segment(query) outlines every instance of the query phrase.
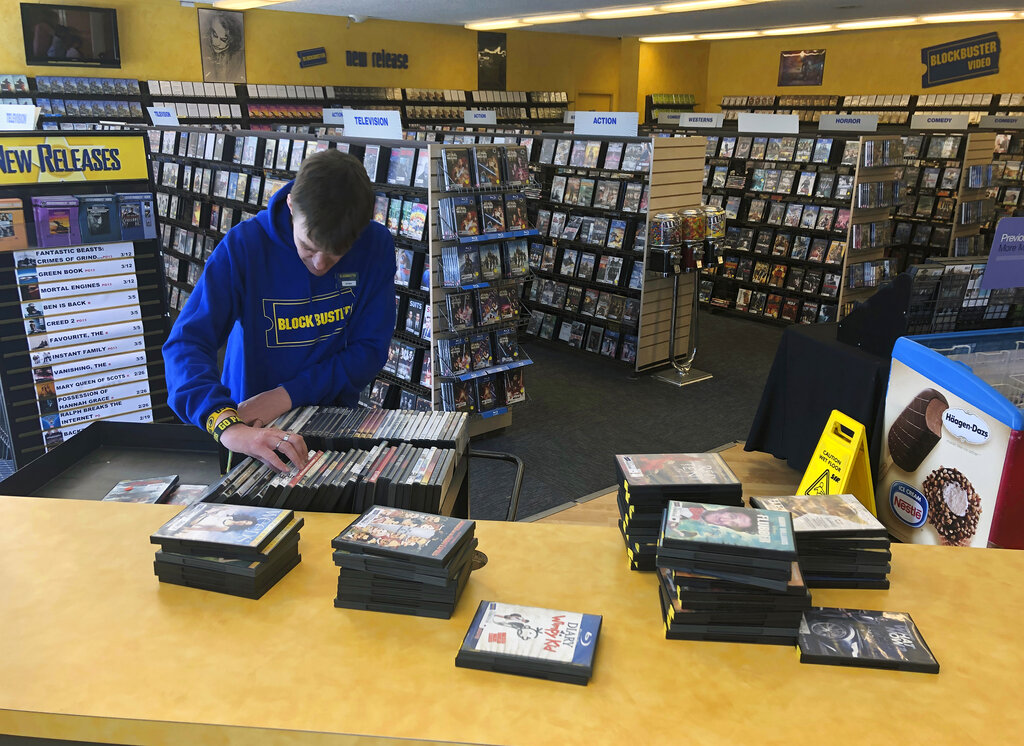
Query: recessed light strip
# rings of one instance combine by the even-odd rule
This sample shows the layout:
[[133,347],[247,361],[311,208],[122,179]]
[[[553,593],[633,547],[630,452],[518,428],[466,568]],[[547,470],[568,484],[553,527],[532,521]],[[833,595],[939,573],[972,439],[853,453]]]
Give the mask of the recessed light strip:
[[702,33],[686,35],[664,35],[639,37],[640,42],[654,43],[743,38],[797,35],[840,31],[895,28],[928,24],[1011,20],[1015,18],[1024,18],[1024,11],[979,11],[973,12],[921,16],[915,17],[899,17],[872,19],[826,24],[772,28],[759,30]]
[[574,12],[544,14],[518,18],[495,19],[476,21],[464,24],[465,28],[472,30],[490,30],[506,28],[515,28],[532,25],[565,23],[583,20],[609,20],[700,11],[773,2],[778,0],[686,0],[688,1],[659,5],[599,8]]

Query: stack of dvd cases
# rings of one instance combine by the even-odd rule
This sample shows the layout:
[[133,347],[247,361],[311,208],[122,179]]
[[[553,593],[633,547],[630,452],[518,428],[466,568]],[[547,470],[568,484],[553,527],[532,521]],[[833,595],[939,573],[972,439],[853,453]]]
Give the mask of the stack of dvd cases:
[[195,588],[256,599],[263,595],[301,561],[298,549],[299,531],[304,519],[295,517],[292,511],[243,506],[232,506],[197,503],[184,509],[151,536],[151,542],[162,547],[155,555],[154,569],[160,581]]
[[450,618],[465,587],[472,569],[473,552],[479,541],[474,536],[476,522],[395,508],[373,506],[332,540],[334,563],[340,567],[337,596],[334,601],[335,607],[440,618]]
[[670,499],[687,500],[742,507],[742,484],[717,453],[681,453],[677,454],[655,454],[615,455],[618,486],[619,527],[625,541],[631,569],[651,571],[655,569],[656,548],[664,510]]
[[456,666],[495,672],[521,675],[586,686],[592,676],[595,655],[603,617],[596,615],[506,604],[484,600],[480,604],[456,658]]
[[274,421],[272,426],[301,435],[310,448],[340,450],[352,448],[364,448],[384,440],[402,441],[419,446],[434,446],[455,449],[461,453],[468,445],[468,414],[453,412],[395,410],[317,406],[296,408]]
[[310,451],[306,466],[282,474],[255,459],[249,457],[211,487],[203,501],[308,511],[358,513],[375,504],[438,512],[455,475],[456,451],[437,447],[420,447],[407,443],[392,444],[385,440],[367,449],[355,448],[346,451],[318,450]]
[[803,610],[810,607],[811,599],[800,573],[793,535],[792,522],[789,513],[710,504],[671,501],[667,507],[657,547],[661,602],[667,638],[794,645]]
[[843,588],[888,589],[891,554],[888,534],[884,526],[852,494],[839,495],[810,495],[771,497],[751,497],[751,505],[760,508],[791,512],[800,567],[809,588]]

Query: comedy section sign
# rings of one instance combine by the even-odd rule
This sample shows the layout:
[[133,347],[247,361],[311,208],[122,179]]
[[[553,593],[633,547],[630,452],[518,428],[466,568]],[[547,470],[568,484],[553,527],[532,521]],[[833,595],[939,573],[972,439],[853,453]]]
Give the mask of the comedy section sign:
[[922,77],[922,87],[926,88],[999,73],[1000,41],[997,32],[990,33],[950,42],[922,49],[921,54],[922,63],[926,66],[926,71]]

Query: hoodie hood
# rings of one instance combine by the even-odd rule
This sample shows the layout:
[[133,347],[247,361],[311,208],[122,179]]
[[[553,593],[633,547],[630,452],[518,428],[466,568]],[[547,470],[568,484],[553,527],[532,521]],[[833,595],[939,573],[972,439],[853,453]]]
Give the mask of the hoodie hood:
[[260,211],[256,216],[256,220],[267,234],[279,244],[283,244],[294,252],[296,248],[293,236],[293,228],[290,210],[287,203],[287,197],[290,193],[293,183],[290,181],[276,192],[271,198],[268,209]]

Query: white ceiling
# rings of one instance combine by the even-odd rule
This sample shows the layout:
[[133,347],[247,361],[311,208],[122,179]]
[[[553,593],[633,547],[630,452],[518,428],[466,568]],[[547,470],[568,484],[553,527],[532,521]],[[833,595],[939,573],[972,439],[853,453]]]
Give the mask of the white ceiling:
[[[624,37],[660,34],[743,30],[785,26],[798,26],[886,17],[986,10],[1020,10],[1024,5],[1012,0],[777,0],[770,2],[721,9],[611,20],[589,20],[567,23],[534,25],[529,30],[614,37]],[[418,22],[461,25],[476,21],[550,13],[636,6],[659,5],[659,0],[624,2],[596,0],[592,5],[583,5],[576,0],[396,0],[294,0],[267,8],[273,10]],[[989,24],[978,23],[979,29]]]

